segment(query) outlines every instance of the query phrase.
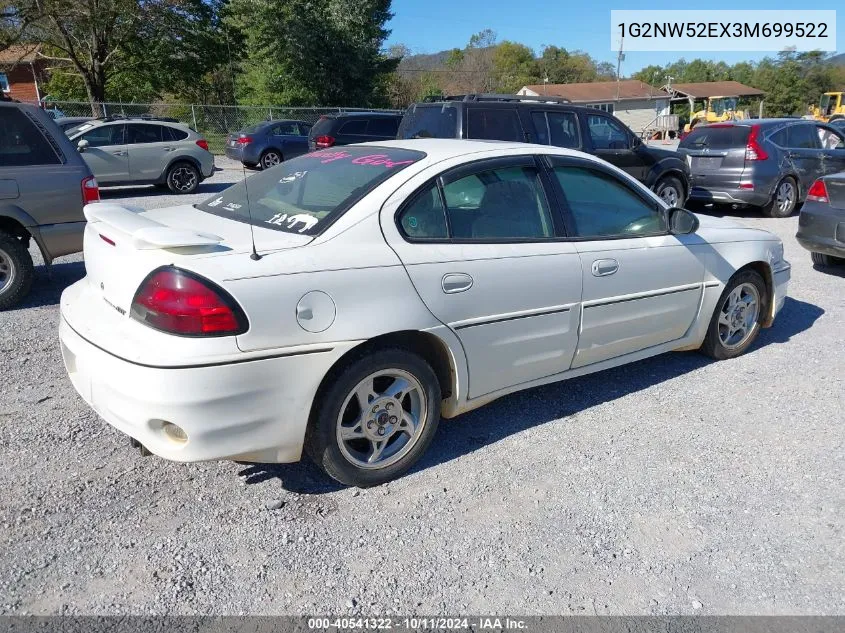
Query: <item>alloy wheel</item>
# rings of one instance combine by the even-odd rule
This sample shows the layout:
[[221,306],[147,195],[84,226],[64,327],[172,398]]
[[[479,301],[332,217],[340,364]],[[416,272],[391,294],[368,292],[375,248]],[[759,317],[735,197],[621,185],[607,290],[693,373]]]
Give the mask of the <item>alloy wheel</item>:
[[282,162],[281,156],[275,152],[267,152],[262,159],[262,166],[266,169],[271,168],[278,165]]
[[343,457],[356,467],[364,469],[379,469],[395,464],[409,453],[419,438],[427,421],[427,412],[424,388],[412,374],[400,369],[392,368],[371,374],[358,383],[345,399],[338,416],[336,427],[337,442]]
[[784,180],[778,187],[776,194],[776,199],[775,204],[780,213],[785,215],[791,212],[795,204],[797,195],[795,187],[790,180]]
[[16,272],[14,263],[10,256],[4,251],[0,249],[0,295],[7,291],[10,286],[14,283]]
[[676,188],[670,185],[665,185],[660,189],[659,196],[665,203],[671,207],[677,207],[680,196]]
[[718,322],[719,338],[724,347],[730,350],[739,348],[749,340],[754,334],[758,325],[760,310],[760,298],[758,288],[753,283],[742,283],[732,290],[725,299],[720,309]]
[[171,180],[175,188],[181,192],[190,192],[197,186],[197,176],[194,170],[185,166],[179,166],[171,173]]

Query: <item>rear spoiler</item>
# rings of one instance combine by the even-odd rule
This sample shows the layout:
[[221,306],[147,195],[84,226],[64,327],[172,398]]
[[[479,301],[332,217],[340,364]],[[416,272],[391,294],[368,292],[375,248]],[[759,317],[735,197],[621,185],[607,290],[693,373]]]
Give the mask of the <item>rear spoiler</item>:
[[98,202],[89,204],[84,207],[84,214],[89,224],[101,224],[125,234],[131,238],[133,247],[138,250],[164,249],[197,246],[212,246],[222,242],[223,238],[210,234],[197,232],[187,229],[170,227],[140,215],[145,209],[109,203]]

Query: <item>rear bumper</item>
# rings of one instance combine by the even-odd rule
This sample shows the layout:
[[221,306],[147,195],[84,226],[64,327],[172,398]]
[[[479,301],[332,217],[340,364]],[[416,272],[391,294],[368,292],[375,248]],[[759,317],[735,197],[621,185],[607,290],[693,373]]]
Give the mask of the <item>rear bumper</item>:
[[689,198],[696,201],[729,204],[736,204],[756,206],[763,206],[768,203],[770,199],[770,195],[766,192],[755,190],[722,187],[718,188],[707,188],[699,186],[693,186]]
[[799,218],[799,226],[796,238],[800,245],[807,250],[837,257],[845,257],[845,210],[837,210],[825,204],[807,202],[802,209]]
[[[225,459],[259,462],[292,462],[300,459],[311,405],[321,380],[332,365],[352,344],[342,345],[321,353],[294,354],[260,359],[200,366],[162,367],[144,365],[115,356],[82,337],[62,314],[59,330],[63,359],[73,386],[84,400],[109,424],[140,442],[154,454],[167,459],[183,462]],[[179,441],[165,431],[165,421],[175,424],[185,432],[188,441]]]

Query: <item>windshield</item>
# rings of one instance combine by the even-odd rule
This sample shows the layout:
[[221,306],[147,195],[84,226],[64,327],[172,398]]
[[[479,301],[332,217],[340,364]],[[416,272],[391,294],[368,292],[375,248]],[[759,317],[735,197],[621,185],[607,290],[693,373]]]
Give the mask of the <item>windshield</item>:
[[821,110],[825,110],[830,104],[831,100],[831,95],[825,94],[823,94],[820,99],[820,108]]
[[404,149],[369,146],[358,146],[313,152],[285,162],[278,166],[249,178],[195,206],[199,210],[266,228],[293,233],[316,235],[378,185],[407,166],[425,157],[423,152]]

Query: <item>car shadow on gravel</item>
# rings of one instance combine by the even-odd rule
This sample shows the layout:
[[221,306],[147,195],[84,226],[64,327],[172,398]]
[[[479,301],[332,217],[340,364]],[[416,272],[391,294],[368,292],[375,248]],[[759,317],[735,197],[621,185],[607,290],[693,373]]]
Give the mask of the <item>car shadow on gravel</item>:
[[[170,196],[177,195],[166,188],[160,188],[153,186],[142,186],[130,187],[122,187],[105,189],[101,188],[100,193],[101,200],[106,201],[113,199],[124,199],[128,197],[147,197]],[[218,193],[236,184],[236,181],[229,182],[201,183],[193,193],[196,194],[210,194]]]
[[[411,472],[417,472],[450,461],[525,430],[558,419],[563,418],[700,369],[715,361],[695,352],[681,352],[665,354],[631,364],[512,394],[451,420],[443,420],[432,445]],[[296,464],[247,464],[238,474],[249,484],[258,484],[273,480],[279,481],[283,489],[302,494],[322,494],[334,492],[345,487],[330,479],[311,462],[305,459]],[[824,312],[820,307],[788,297],[773,327],[762,331],[754,345],[746,354],[753,354],[766,345],[787,343],[791,338],[809,329]]]
[[53,264],[48,274],[46,266],[36,266],[36,276],[30,292],[20,303],[7,310],[9,312],[23,309],[57,305],[64,289],[83,278],[86,273],[83,261]]

